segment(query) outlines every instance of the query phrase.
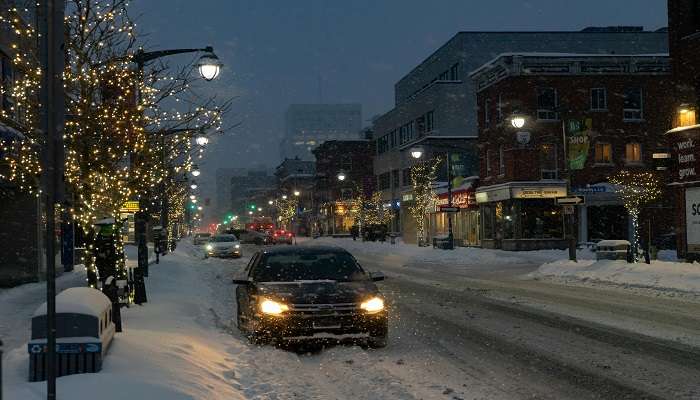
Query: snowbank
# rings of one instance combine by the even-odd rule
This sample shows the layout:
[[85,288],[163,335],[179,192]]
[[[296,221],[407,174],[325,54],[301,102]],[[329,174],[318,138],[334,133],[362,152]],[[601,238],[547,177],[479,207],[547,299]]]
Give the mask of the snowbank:
[[[340,246],[353,253],[365,255],[380,256],[391,256],[403,258],[418,263],[436,263],[455,266],[480,264],[485,265],[526,264],[540,264],[553,261],[567,257],[568,252],[564,250],[549,250],[523,251],[517,252],[469,247],[458,247],[453,250],[434,249],[430,247],[419,247],[413,244],[406,244],[399,240],[393,245],[388,242],[365,242],[344,238],[321,237],[321,238],[303,241],[305,245],[323,244]],[[578,252],[578,259],[595,259],[595,254],[586,249]]]
[[566,260],[561,260],[544,264],[535,272],[529,275],[533,277],[542,277],[565,278],[581,280],[588,280],[613,283],[628,286],[700,293],[700,264],[695,264],[667,261],[654,261],[650,264],[640,263],[631,264],[624,261],[614,260],[584,260],[577,263]]

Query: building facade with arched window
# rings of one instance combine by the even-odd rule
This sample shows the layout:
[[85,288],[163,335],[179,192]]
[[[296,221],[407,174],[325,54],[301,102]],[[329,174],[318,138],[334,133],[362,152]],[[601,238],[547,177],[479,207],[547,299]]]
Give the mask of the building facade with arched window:
[[[497,57],[471,74],[477,95],[481,162],[480,186],[475,196],[481,210],[482,246],[518,250],[567,247],[567,235],[574,235],[579,243],[607,239],[629,239],[630,222],[622,202],[608,178],[621,170],[655,170],[654,154],[668,152],[664,134],[670,123],[667,119],[670,78],[670,60],[667,54],[646,55],[509,53]],[[667,219],[650,224],[654,236],[672,231],[672,224]],[[583,202],[576,206],[565,207],[558,204],[557,198],[579,196]],[[651,208],[669,208],[670,201],[666,199],[653,204]],[[661,214],[649,208],[645,213],[650,218]]]

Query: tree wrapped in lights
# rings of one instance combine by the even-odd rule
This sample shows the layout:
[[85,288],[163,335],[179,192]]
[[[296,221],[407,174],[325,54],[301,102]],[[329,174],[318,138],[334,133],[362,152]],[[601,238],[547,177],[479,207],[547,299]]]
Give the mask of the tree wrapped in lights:
[[286,229],[290,229],[291,222],[297,214],[298,204],[298,200],[295,196],[291,196],[286,199],[281,199],[276,201],[275,205],[277,209],[278,215],[279,220]]
[[613,176],[609,177],[609,182],[616,186],[616,191],[622,199],[624,205],[632,220],[633,243],[634,259],[637,260],[639,251],[639,217],[644,206],[658,199],[662,194],[662,186],[658,177],[654,174],[650,172],[634,172],[626,170],[622,170]]
[[0,96],[5,104],[0,109],[0,119],[5,124],[17,130],[20,134],[14,138],[7,137],[0,140],[0,161],[3,165],[0,171],[0,178],[15,183],[23,192],[36,193],[38,189],[38,180],[41,170],[39,151],[42,139],[37,129],[39,108],[38,99],[42,77],[38,54],[36,29],[22,14],[23,10],[16,7],[2,7],[0,11],[0,28],[4,35],[8,35],[14,53],[11,59],[14,75],[11,81],[0,82]]
[[413,204],[409,206],[409,210],[416,223],[417,238],[419,246],[425,244],[425,221],[426,215],[429,211],[434,210],[436,202],[436,195],[433,189],[433,183],[436,178],[437,169],[441,162],[440,158],[435,158],[415,164],[410,171],[413,199]]

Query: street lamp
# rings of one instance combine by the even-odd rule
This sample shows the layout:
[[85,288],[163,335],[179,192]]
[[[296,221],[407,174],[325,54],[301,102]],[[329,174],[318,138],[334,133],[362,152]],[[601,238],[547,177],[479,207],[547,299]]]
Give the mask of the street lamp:
[[196,195],[190,195],[190,199],[194,200],[196,197]]
[[296,190],[293,192],[294,196],[299,197],[300,195],[300,191],[298,190]]
[[260,208],[259,206],[257,209],[258,212],[261,212],[262,210],[261,206]]
[[510,120],[513,127],[517,129],[523,128],[525,124],[526,120],[524,116],[516,114],[514,114],[511,118]]
[[200,57],[198,64],[198,69],[200,74],[206,81],[210,81],[218,77],[221,68],[223,64],[213,52],[210,52]]
[[192,183],[190,186],[192,190],[193,190],[197,189],[198,185],[196,183]]
[[418,146],[419,147],[414,147],[410,149],[410,153],[413,158],[415,159],[419,159],[422,157],[425,152],[425,151],[422,147]]
[[209,141],[208,137],[207,137],[203,135],[200,135],[196,137],[195,141],[199,146],[203,147],[207,145]]
[[191,173],[194,177],[196,177],[200,176],[201,172],[198,167],[199,166],[194,165],[192,168]]
[[289,197],[286,195],[282,195],[282,199],[285,200]]
[[274,203],[274,201],[273,200],[269,200],[268,203],[269,205],[273,205]]
[[337,179],[340,181],[344,181],[346,178],[346,174],[342,171],[340,171],[337,176]]

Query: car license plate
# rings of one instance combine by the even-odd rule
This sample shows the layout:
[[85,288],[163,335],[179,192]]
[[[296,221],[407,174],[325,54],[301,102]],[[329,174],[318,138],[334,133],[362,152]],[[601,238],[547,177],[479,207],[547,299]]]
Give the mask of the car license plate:
[[313,321],[313,327],[316,329],[341,328],[341,324],[334,318],[320,318]]

